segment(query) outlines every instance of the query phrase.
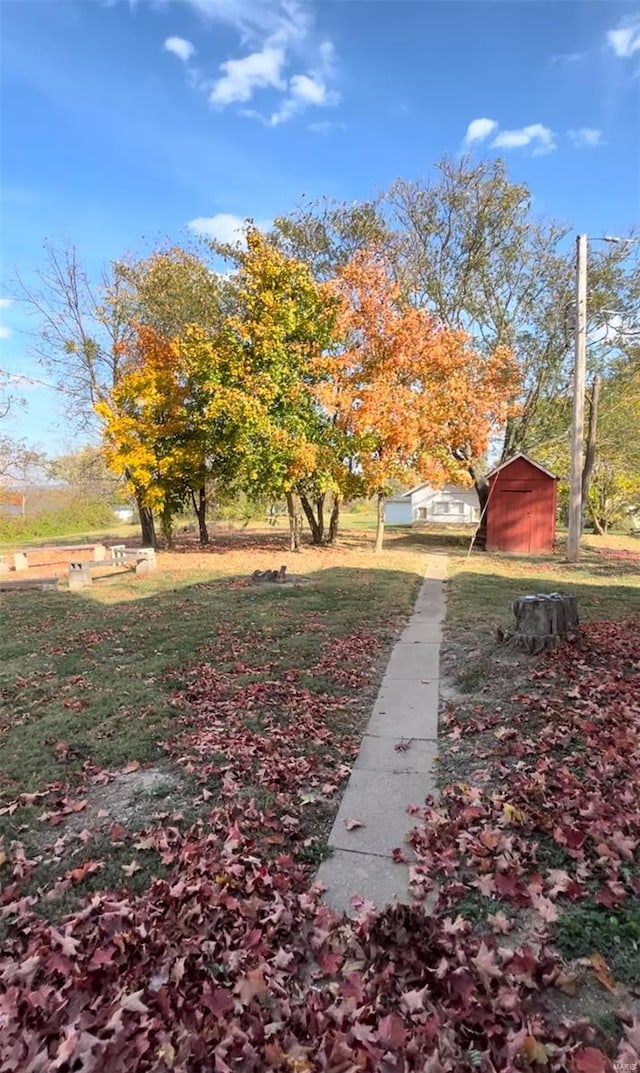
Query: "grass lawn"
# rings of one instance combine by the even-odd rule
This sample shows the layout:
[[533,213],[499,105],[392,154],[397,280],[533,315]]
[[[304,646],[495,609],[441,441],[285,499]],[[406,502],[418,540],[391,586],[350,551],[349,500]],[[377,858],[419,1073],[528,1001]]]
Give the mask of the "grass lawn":
[[640,541],[638,537],[585,537],[579,563],[569,564],[563,560],[563,551],[554,557],[510,556],[486,553],[474,553],[469,557],[453,553],[450,562],[451,583],[448,599],[448,620],[455,629],[482,630],[509,621],[511,602],[516,596],[529,593],[567,590],[577,594],[581,616],[585,621],[610,618],[616,619],[638,613],[640,606],[640,572],[636,556],[640,556]]
[[[425,561],[422,549],[391,534],[384,555],[373,558],[370,538],[348,533],[340,548],[312,549],[293,556],[286,549],[286,532],[226,534],[211,551],[179,550],[159,554],[159,571],[145,579],[96,569],[93,587],[80,593],[13,593],[2,598],[3,656],[0,672],[0,805],[6,805],[0,823],[7,861],[0,875],[6,882],[12,859],[6,848],[16,838],[37,862],[23,887],[44,899],[62,876],[96,858],[102,861],[99,871],[80,872],[61,897],[42,902],[48,915],[59,916],[90,890],[107,883],[138,889],[156,874],[158,862],[143,854],[132,878],[121,872],[122,854],[110,847],[108,831],[124,809],[133,828],[144,829],[158,812],[180,812],[189,823],[202,805],[202,789],[216,796],[221,776],[195,779],[189,756],[197,747],[193,698],[200,678],[214,668],[227,699],[237,697],[237,705],[252,705],[236,729],[239,743],[248,726],[259,734],[281,683],[294,674],[297,688],[308,690],[310,703],[332,701],[325,721],[335,732],[334,752],[355,747],[390,646],[415,597]],[[307,802],[303,832],[296,845],[298,855],[315,864],[320,857],[347,767],[337,755],[330,799]],[[255,586],[246,579],[254,569],[281,565],[310,579],[297,586]],[[247,762],[243,792],[256,790],[252,764]],[[231,740],[220,746],[220,768],[235,748]],[[60,853],[52,851],[62,834],[70,834]],[[72,800],[87,802],[77,814],[70,810]],[[101,779],[135,766],[107,784]],[[88,825],[95,837],[77,837]],[[346,665],[339,674],[341,644]],[[30,797],[53,787],[46,797]]]

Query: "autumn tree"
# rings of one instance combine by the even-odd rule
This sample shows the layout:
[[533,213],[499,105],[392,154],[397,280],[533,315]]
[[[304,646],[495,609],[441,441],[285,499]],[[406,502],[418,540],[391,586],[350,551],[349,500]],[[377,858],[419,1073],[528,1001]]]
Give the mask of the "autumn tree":
[[378,504],[376,551],[382,548],[384,525],[384,501],[392,480],[406,480],[410,474],[439,483],[459,478],[468,458],[478,458],[486,448],[491,430],[506,419],[517,381],[514,359],[506,348],[500,347],[486,355],[472,348],[465,332],[440,325],[432,315],[406,302],[383,257],[360,252],[339,275],[336,288],[342,302],[341,333],[346,345],[334,358],[332,382],[322,389],[323,404],[338,414],[340,426],[351,434],[358,447],[358,463],[368,494],[376,496]]
[[[263,415],[227,350],[194,325],[172,341],[149,328],[140,326],[130,348],[128,364],[106,403],[98,405],[98,412],[104,424],[106,451],[110,466],[138,490],[145,505],[161,518],[164,536],[170,543],[174,516],[189,501],[198,512],[197,495],[209,477],[225,488],[240,480],[251,464],[252,449]],[[209,542],[205,518],[199,513],[201,543]]]
[[237,368],[239,384],[253,400],[255,419],[252,435],[252,464],[241,473],[244,487],[259,494],[287,500],[292,543],[296,543],[296,515],[295,496],[299,495],[315,544],[324,538],[323,502],[328,491],[339,492],[338,442],[329,416],[318,404],[317,388],[329,375],[327,353],[334,341],[338,302],[331,289],[315,280],[308,264],[286,255],[255,227],[249,225],[245,234],[246,248],[221,250],[235,261],[237,268],[232,280],[233,303],[218,344],[228,355],[229,362]]

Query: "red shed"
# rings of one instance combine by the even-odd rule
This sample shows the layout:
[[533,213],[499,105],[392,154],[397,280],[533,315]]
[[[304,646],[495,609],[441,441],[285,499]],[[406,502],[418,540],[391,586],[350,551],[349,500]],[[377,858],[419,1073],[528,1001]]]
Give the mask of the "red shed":
[[488,474],[489,496],[487,511],[487,550],[526,553],[552,553],[555,535],[557,484],[558,478],[547,469],[521,452]]

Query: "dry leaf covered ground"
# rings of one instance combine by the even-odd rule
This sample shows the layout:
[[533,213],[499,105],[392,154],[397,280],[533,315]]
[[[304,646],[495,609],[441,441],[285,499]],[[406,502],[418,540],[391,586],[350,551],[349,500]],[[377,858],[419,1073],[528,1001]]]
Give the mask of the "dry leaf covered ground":
[[[371,558],[369,541],[353,533],[337,550],[308,550],[289,560],[290,570],[312,577],[302,588],[253,587],[242,579],[254,569],[283,563],[278,534],[230,538],[221,552],[163,555],[161,572],[147,580],[111,577],[76,599],[62,593],[7,597],[0,768],[4,801],[0,905],[4,955],[0,963],[0,1071],[253,1071],[371,1073],[564,1069],[589,1073],[640,1063],[640,1026],[633,1013],[638,958],[640,791],[637,777],[638,711],[638,560],[591,555],[578,575],[583,615],[604,621],[586,629],[582,645],[527,665],[494,646],[491,627],[504,617],[511,593],[564,580],[557,563],[506,561],[487,556],[456,560],[450,586],[447,657],[452,691],[445,717],[441,802],[416,803],[414,891],[439,891],[435,913],[402,907],[379,914],[364,904],[355,923],[333,919],[310,884],[390,645],[416,594],[427,535],[398,533],[380,559]],[[581,966],[574,962],[590,922],[593,936]],[[587,1005],[570,1005],[594,980]],[[603,910],[609,921],[607,947],[600,941]]]

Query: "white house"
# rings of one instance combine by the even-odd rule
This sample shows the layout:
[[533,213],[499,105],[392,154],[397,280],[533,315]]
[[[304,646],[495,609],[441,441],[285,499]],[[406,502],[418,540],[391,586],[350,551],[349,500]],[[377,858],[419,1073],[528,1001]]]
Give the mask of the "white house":
[[428,484],[421,484],[403,493],[385,500],[385,520],[388,525],[409,525],[417,523],[473,524],[479,522],[480,510],[477,495],[474,489],[450,484],[436,490]]
[[125,506],[114,508],[114,516],[120,521],[124,523],[130,523],[133,521],[134,513],[133,508]]

